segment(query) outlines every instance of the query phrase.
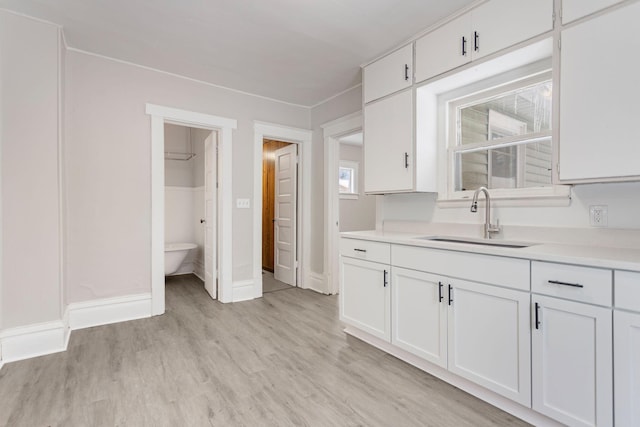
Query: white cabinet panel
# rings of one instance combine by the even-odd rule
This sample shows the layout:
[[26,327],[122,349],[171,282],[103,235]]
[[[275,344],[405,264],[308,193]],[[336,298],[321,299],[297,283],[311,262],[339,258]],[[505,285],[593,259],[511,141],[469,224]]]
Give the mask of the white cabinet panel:
[[472,52],[472,58],[476,59],[493,53],[551,30],[553,26],[553,0],[492,0],[483,4],[472,11],[472,30],[470,47]]
[[623,427],[640,426],[640,314],[622,312],[615,310],[614,315],[614,325],[615,401],[615,414],[616,426]]
[[446,284],[439,277],[422,272],[392,267],[392,343],[397,346],[433,363],[446,368],[447,362],[446,354],[447,332],[447,301],[444,296]]
[[530,293],[499,288],[471,282],[456,281],[453,285],[448,318],[448,369],[452,372],[464,377],[508,398],[527,406],[531,403],[530,323],[529,310]]
[[640,19],[640,3],[636,2],[594,19],[582,23],[562,32],[560,86],[559,179],[564,182],[588,179],[636,177],[640,175],[640,144],[640,128],[637,124],[638,99],[640,99],[640,86],[637,82],[640,66],[637,53],[640,49],[640,39],[637,35],[637,24]]
[[548,297],[533,296],[532,370],[533,409],[563,423],[574,426],[611,426],[613,421],[612,400],[612,317],[610,309]]
[[413,92],[408,90],[379,101],[366,105],[364,109],[364,190],[368,193],[379,193],[412,190],[414,185],[414,167],[415,163],[413,129]]
[[364,102],[366,103],[411,86],[413,82],[412,76],[413,70],[413,45],[410,44],[365,67],[363,71],[364,91]]
[[422,37],[416,43],[416,82],[422,81],[508,47],[524,41],[551,30],[553,26],[553,0],[491,0]]
[[598,11],[615,4],[624,0],[562,0],[562,19],[563,25],[585,16]]
[[640,272],[620,271],[616,270],[614,273],[615,275],[615,307],[618,308],[640,312]]
[[471,60],[471,14],[466,14],[457,18],[428,34],[416,41],[416,82],[422,81],[467,63]]
[[390,341],[390,288],[389,277],[390,269],[388,265],[350,258],[342,256],[340,266],[340,317],[342,321],[384,340]]

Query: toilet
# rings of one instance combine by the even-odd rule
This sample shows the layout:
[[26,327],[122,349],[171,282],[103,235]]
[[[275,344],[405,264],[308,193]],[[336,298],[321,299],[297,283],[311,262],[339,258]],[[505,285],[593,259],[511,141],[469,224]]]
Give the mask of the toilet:
[[165,243],[165,276],[173,274],[178,271],[191,249],[197,248],[197,245],[193,243]]

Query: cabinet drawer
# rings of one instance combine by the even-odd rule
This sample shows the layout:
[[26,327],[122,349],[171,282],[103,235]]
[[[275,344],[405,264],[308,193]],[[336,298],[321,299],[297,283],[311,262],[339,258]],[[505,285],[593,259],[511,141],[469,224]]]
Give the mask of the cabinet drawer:
[[446,276],[491,284],[528,291],[530,287],[529,264],[528,260],[486,255],[481,255],[470,253],[409,246],[392,245],[392,265]]
[[533,261],[531,269],[532,292],[547,295],[604,306],[612,306],[612,270],[544,262]]
[[390,264],[390,244],[381,242],[363,240],[346,238],[341,238],[340,245],[340,254],[343,256],[387,264]]
[[616,308],[619,308],[636,311],[640,312],[640,273],[636,272],[620,271],[614,271],[615,287],[615,304]]

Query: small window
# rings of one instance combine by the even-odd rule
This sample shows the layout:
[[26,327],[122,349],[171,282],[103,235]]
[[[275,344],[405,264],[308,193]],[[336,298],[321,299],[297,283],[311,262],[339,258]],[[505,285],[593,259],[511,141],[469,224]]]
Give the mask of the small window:
[[492,189],[517,189],[552,186],[552,84],[550,71],[467,96],[449,102],[449,136],[448,149],[450,163],[453,167],[452,174],[452,193],[460,197],[467,191],[472,191],[482,186]]
[[340,197],[354,199],[358,198],[358,163],[350,161],[340,161],[338,181]]

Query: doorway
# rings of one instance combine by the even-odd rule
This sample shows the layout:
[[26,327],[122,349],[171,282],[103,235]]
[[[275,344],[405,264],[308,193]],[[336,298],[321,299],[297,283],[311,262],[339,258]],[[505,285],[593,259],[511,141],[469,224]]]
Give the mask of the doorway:
[[297,285],[297,276],[296,272],[298,256],[297,244],[298,204],[298,177],[297,144],[265,138],[263,142],[262,199],[262,257],[263,279],[263,293],[285,289]]
[[164,165],[164,124],[168,123],[194,127],[216,131],[218,138],[218,149],[217,164],[226,166],[218,168],[218,188],[216,210],[216,223],[218,231],[216,238],[217,250],[216,254],[218,277],[218,300],[225,303],[234,301],[232,277],[232,167],[232,152],[233,130],[237,128],[236,120],[158,105],[146,104],[146,112],[151,118],[151,283],[152,315],[162,315],[165,311],[165,297],[164,272],[165,258],[164,243],[165,203],[164,190],[165,186]]

